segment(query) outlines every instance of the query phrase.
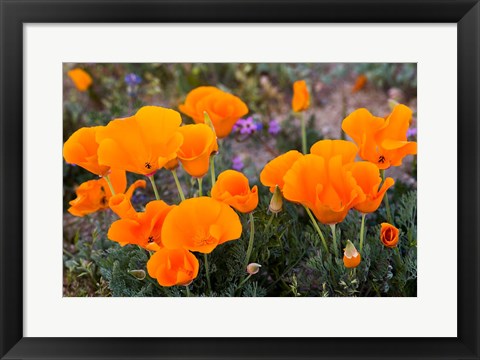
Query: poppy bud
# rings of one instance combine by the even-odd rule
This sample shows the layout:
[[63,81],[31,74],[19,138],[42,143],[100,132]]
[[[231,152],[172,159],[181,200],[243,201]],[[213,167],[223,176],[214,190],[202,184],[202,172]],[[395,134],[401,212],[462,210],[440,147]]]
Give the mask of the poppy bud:
[[250,263],[247,267],[246,269],[248,274],[252,275],[257,274],[259,271],[261,267],[261,265],[257,263]]
[[128,273],[129,273],[136,278],[136,279],[141,280],[145,279],[146,275],[146,272],[143,270],[129,270]]
[[382,223],[381,226],[380,240],[386,247],[393,248],[397,246],[399,238],[399,229],[392,225],[388,223]]
[[344,250],[344,254],[343,261],[346,268],[354,268],[358,266],[360,264],[361,260],[361,256],[360,254],[355,247],[353,243],[349,240],[347,240],[347,244]]
[[283,205],[283,198],[282,194],[278,185],[275,185],[275,190],[272,196],[269,206],[269,211],[275,214],[276,214],[282,211]]

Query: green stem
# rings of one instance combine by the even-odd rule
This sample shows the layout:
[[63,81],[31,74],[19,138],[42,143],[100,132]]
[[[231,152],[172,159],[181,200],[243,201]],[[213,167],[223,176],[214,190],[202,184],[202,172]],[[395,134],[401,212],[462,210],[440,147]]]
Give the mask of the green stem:
[[185,199],[185,196],[182,188],[180,183],[175,169],[171,170],[173,176],[176,184],[179,195],[182,201],[186,200]]
[[272,222],[275,215],[276,214],[272,213],[267,223],[264,231],[266,232],[269,228]]
[[154,176],[155,175],[152,175],[148,176],[148,177],[152,185],[152,187],[154,191],[156,200],[160,200],[160,197],[155,183]]
[[198,178],[197,181],[198,179],[199,191],[199,195],[200,197],[203,196],[203,191],[202,186],[203,178]]
[[321,239],[326,252],[328,255],[328,247],[324,236],[316,220],[308,207],[305,206],[305,209],[310,218],[313,225],[319,235]]
[[188,286],[189,285],[185,286],[186,290],[186,293],[187,297],[191,297],[190,291]]
[[251,277],[254,274],[249,274],[246,278],[241,281],[237,288],[237,290],[241,288]]
[[204,257],[205,272],[206,274],[207,284],[209,293],[211,296],[212,291],[211,289],[211,285],[209,271],[209,267],[207,255],[205,252]]
[[334,249],[335,257],[338,257],[338,249],[336,233],[336,226],[335,224],[331,224],[330,226],[332,233],[333,241],[333,245]]
[[360,233],[360,251],[362,251],[363,247],[364,240],[365,222],[366,213],[362,213],[362,217]]
[[108,175],[104,176],[104,177],[107,183],[112,194],[113,195],[115,195],[115,191]]
[[215,169],[215,165],[214,160],[215,156],[213,155],[211,156],[210,157],[210,166],[211,182],[212,188],[215,184],[216,180]]
[[307,144],[306,131],[305,116],[303,112],[301,114],[301,127],[302,145],[302,152],[305,154],[307,154]]
[[[391,214],[388,195],[388,190],[387,190],[384,195],[384,201],[386,209],[387,218],[388,222],[392,225],[394,225],[393,218]],[[383,169],[380,170],[381,176],[383,181],[385,181],[385,170]]]
[[253,213],[251,212],[249,213],[250,227],[250,234],[245,261],[244,265],[244,269],[246,269],[246,268],[249,263],[250,257],[253,249],[254,237],[255,232],[254,221]]

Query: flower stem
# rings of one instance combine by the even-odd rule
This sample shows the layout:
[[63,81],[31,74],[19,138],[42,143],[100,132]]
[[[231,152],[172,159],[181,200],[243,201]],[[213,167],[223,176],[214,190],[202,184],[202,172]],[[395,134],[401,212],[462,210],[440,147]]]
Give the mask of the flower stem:
[[301,114],[301,127],[302,145],[302,151],[305,155],[307,152],[307,144],[306,131],[305,116],[303,112]]
[[321,239],[326,252],[328,255],[328,247],[324,236],[316,220],[308,207],[305,206],[305,209],[310,218],[313,225],[319,235]]
[[152,185],[152,187],[154,191],[156,200],[160,200],[160,197],[155,183],[154,176],[155,175],[152,175],[148,176],[148,177]]
[[331,224],[330,227],[332,232],[333,242],[334,252],[336,257],[338,257],[338,249],[336,233],[336,226],[335,224]]
[[249,263],[250,257],[253,249],[254,237],[255,232],[254,221],[253,213],[251,212],[249,213],[250,227],[250,234],[245,261],[244,267],[246,270],[246,268]]
[[182,201],[185,200],[185,196],[182,188],[180,183],[175,169],[174,169],[172,170],[171,171],[173,176],[176,184],[179,195]]
[[210,279],[209,270],[208,258],[206,253],[204,253],[204,260],[205,270],[207,282],[208,289],[210,296],[212,292],[211,287]]
[[363,247],[364,240],[365,222],[366,213],[362,213],[362,217],[360,233],[360,251],[362,251]]
[[264,229],[265,233],[269,228],[272,222],[275,215],[276,214],[272,213],[265,227],[265,231]]
[[214,160],[215,156],[211,155],[213,156],[210,156],[210,168],[211,180],[211,184],[212,188],[214,186],[216,181],[215,168],[215,164]]
[[187,297],[191,297],[190,290],[189,291],[189,286],[187,286],[189,285],[185,286],[186,290],[186,295]]
[[200,197],[203,196],[203,191],[202,186],[203,178],[198,178],[197,181],[198,179],[199,191],[199,195]]
[[115,195],[115,191],[108,175],[104,176],[104,177],[107,183],[112,194],[113,195]]
[[[388,222],[392,225],[394,225],[393,218],[391,214],[388,195],[388,190],[387,190],[384,195],[384,201],[386,209],[387,218]],[[385,181],[385,170],[383,169],[380,170],[381,176],[383,181]]]
[[254,274],[249,274],[246,278],[241,281],[237,288],[237,290],[241,288],[251,277]]

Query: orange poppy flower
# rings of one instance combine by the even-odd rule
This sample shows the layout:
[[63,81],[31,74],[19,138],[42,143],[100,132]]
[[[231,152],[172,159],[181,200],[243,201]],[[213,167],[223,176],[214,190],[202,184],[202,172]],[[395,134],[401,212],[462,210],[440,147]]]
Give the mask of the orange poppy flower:
[[107,235],[110,240],[118,242],[122,246],[129,244],[135,244],[149,250],[156,251],[163,247],[162,238],[162,227],[166,217],[175,206],[171,206],[160,200],[150,201],[146,206],[145,212],[137,213],[136,218],[123,218],[112,223],[110,227]]
[[380,239],[381,241],[386,247],[393,248],[397,246],[399,239],[399,229],[392,225],[388,223],[382,223],[381,226]]
[[194,177],[201,178],[208,172],[211,153],[218,151],[218,146],[215,134],[209,126],[205,124],[183,125],[178,131],[183,135],[184,140],[177,154],[178,158],[182,164],[185,171],[190,175]]
[[417,153],[417,143],[407,141],[407,132],[412,115],[412,111],[404,105],[400,104],[395,106],[391,113],[386,119],[373,116],[367,109],[358,109],[345,118],[342,124],[342,128],[354,141],[360,148],[359,153],[360,157],[377,165],[378,169],[385,169],[391,166],[400,166],[405,155],[412,155]]
[[214,126],[217,137],[222,138],[228,136],[237,120],[248,113],[248,107],[241,99],[231,94],[225,92],[215,87],[209,86],[202,86],[196,88],[189,93],[186,98],[184,104],[179,105],[179,110],[183,113],[190,117],[197,123],[204,123],[204,112],[207,112]]
[[323,157],[327,162],[332,158],[336,156],[340,155],[342,160],[342,164],[346,164],[351,163],[354,161],[358,151],[358,147],[353,143],[349,141],[341,140],[321,140],[312,145],[309,153]]
[[309,108],[310,104],[310,96],[305,80],[294,81],[293,88],[294,92],[292,100],[292,108],[294,112],[300,112],[305,110]]
[[362,190],[357,184],[351,173],[346,170],[342,163],[342,156],[338,155],[334,157],[327,162],[323,157],[313,154],[308,154],[296,161],[284,177],[283,195],[288,200],[299,203],[310,208],[318,220],[325,224],[335,224],[342,221],[352,207],[365,200],[365,195]]
[[210,253],[216,246],[228,241],[237,239],[241,236],[242,226],[237,213],[227,205],[211,198],[207,197],[190,198],[183,201],[170,212],[163,225],[162,234],[162,241],[166,248],[178,248],[182,247],[189,250],[205,253]]
[[283,190],[284,183],[283,179],[288,170],[292,167],[293,163],[303,156],[303,154],[295,150],[291,150],[275,158],[266,164],[264,168],[260,174],[260,180],[263,185],[270,187],[270,192],[274,193],[276,185],[281,190]]
[[[111,198],[112,194],[107,182],[103,177],[102,179],[90,180],[83,183],[76,189],[77,198],[69,202],[71,207],[68,210],[72,215],[81,217],[94,212],[108,208],[109,199]],[[115,192],[121,192],[125,191],[126,183],[126,176],[125,171],[119,170],[112,170],[109,177]]]
[[121,218],[137,218],[138,214],[133,207],[131,203],[131,198],[135,190],[140,187],[145,188],[146,186],[146,180],[137,180],[131,185],[125,194],[121,193],[117,193],[109,199],[109,206],[113,212],[114,212]]
[[199,263],[196,257],[188,251],[184,249],[171,249],[163,248],[154,253],[147,263],[147,269],[150,277],[157,279],[158,283],[162,286],[187,285],[194,279],[197,277],[199,269]]
[[394,185],[394,180],[390,177],[386,178],[380,189],[379,188],[382,181],[378,168],[376,165],[369,162],[356,162],[346,166],[346,169],[351,172],[357,183],[366,195],[366,200],[358,204],[353,208],[363,213],[368,213],[375,212],[378,208],[387,190]]
[[66,162],[71,164],[75,164],[91,172],[100,176],[104,176],[108,174],[111,166],[104,165],[100,165],[98,161],[97,151],[99,146],[96,140],[96,135],[99,130],[103,128],[102,126],[97,126],[95,127],[87,127],[81,128],[73,133],[65,143],[63,149],[63,155]]
[[74,84],[79,91],[86,91],[91,85],[93,81],[92,80],[91,76],[85,71],[79,68],[75,68],[67,72],[67,74],[71,79],[74,83]]
[[174,158],[183,141],[183,137],[178,130],[181,123],[181,118],[179,113],[173,110],[154,106],[144,106],[134,116],[122,119],[113,120],[106,126],[97,132],[96,139],[99,144],[98,157],[99,163],[132,172],[145,175],[150,175],[161,168]]
[[235,209],[243,213],[248,213],[254,210],[258,204],[258,190],[256,185],[250,190],[248,178],[240,172],[233,170],[226,170],[219,175],[216,184],[212,187],[211,194],[212,198],[222,202],[231,206]]
[[360,90],[364,88],[367,82],[367,77],[364,75],[362,74],[357,77],[354,85],[352,89],[352,93],[358,92]]
[[360,254],[355,247],[353,243],[349,240],[347,240],[347,244],[345,249],[344,250],[344,255],[343,259],[344,265],[347,268],[354,268],[358,266],[360,264],[361,260],[361,256]]

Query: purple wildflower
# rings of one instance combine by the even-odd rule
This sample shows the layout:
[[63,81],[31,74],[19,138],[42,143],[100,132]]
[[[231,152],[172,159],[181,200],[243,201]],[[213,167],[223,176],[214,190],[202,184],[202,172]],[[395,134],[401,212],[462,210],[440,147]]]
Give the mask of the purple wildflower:
[[277,120],[274,119],[269,122],[269,127],[268,132],[273,135],[279,134],[278,133],[281,131],[281,127]]
[[141,77],[137,75],[134,73],[130,73],[125,76],[124,80],[127,85],[132,87],[140,84],[142,81]]
[[244,167],[244,164],[240,156],[235,156],[232,161],[232,168],[237,171],[241,171]]
[[239,119],[235,124],[233,128],[234,131],[239,132],[243,135],[248,135],[252,134],[257,130],[257,126],[252,117],[249,117],[245,119]]
[[407,131],[407,138],[416,136],[417,134],[417,128],[409,128]]

